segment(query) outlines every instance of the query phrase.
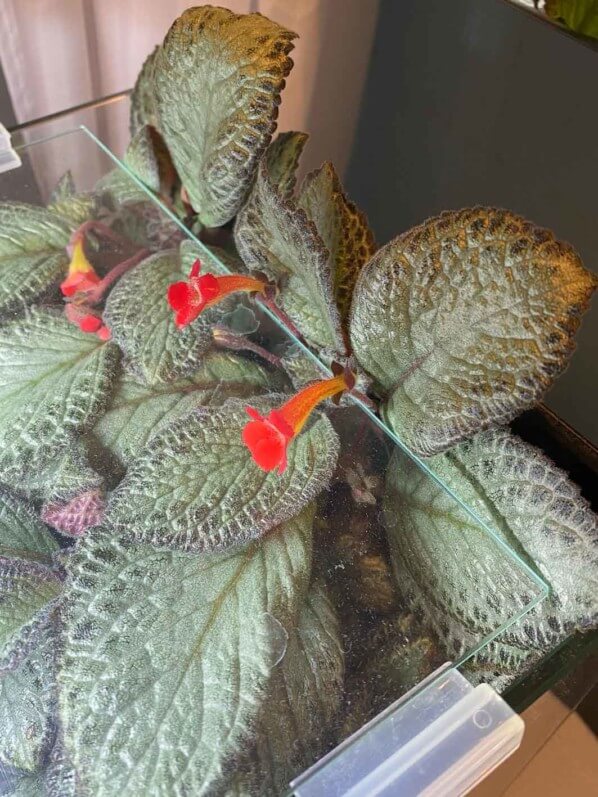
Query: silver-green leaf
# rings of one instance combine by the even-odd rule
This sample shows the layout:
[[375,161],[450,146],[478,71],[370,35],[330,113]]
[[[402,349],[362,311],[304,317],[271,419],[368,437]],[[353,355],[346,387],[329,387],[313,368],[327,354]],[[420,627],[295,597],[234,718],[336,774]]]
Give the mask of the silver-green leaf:
[[0,674],[0,767],[8,765],[24,771],[33,772],[39,768],[52,737],[52,713],[55,701],[55,643],[52,625],[48,624],[34,650],[14,669]]
[[[235,227],[235,240],[240,254],[249,269],[265,273],[281,286],[277,302],[309,342],[332,353],[342,353],[345,349],[340,318],[333,292],[330,254],[315,225],[303,208],[298,207],[293,199],[286,196],[288,176],[278,189],[269,173],[273,171],[277,180],[281,179],[272,165],[273,156],[268,152],[260,164],[255,182],[247,203],[238,215]],[[272,145],[279,157],[285,155],[277,139]],[[290,138],[286,140],[287,147],[295,146]]]
[[[592,628],[598,621],[598,523],[586,500],[580,496],[579,489],[541,452],[503,428],[480,433],[471,440],[429,460],[433,471],[528,565],[540,572],[551,588],[550,597],[505,630],[493,644],[482,649],[477,656],[513,673],[530,654],[558,644],[572,631]],[[457,657],[524,609],[540,594],[540,587],[482,526],[457,505],[452,497],[405,456],[397,453],[389,463],[385,511],[391,551],[399,591],[414,610],[422,615],[446,645],[448,655]]]
[[50,568],[34,562],[0,557],[0,673],[5,669],[12,669],[28,652],[36,635],[47,621],[48,615],[62,589],[62,583],[56,572]]
[[563,369],[574,347],[573,338],[597,280],[582,267],[579,257],[569,245],[557,241],[552,234],[507,211],[487,207],[444,213],[399,236],[379,251],[360,273],[353,301],[350,330],[351,342],[360,364],[377,380],[388,400],[383,410],[387,422],[410,448],[423,455],[438,453],[488,427],[506,422],[537,400]]
[[230,396],[247,397],[267,391],[269,380],[267,372],[258,364],[229,353],[210,352],[205,355],[198,371],[188,378],[150,386],[138,382],[125,373],[119,380],[110,407],[93,429],[93,436],[116,457],[120,464],[125,467],[140,454],[144,446],[152,436],[175,419],[188,413],[196,406],[220,405]]
[[256,730],[256,744],[251,760],[240,772],[234,793],[267,797],[277,797],[284,792],[291,780],[318,760],[335,742],[334,728],[343,695],[344,657],[336,614],[322,584],[317,582],[311,587],[301,611],[297,626],[289,630],[289,637],[285,657],[273,672]]
[[272,531],[265,540],[232,553],[202,556],[155,549],[147,545],[130,543],[98,529],[83,540],[68,565],[71,575],[66,604],[66,647],[59,679],[61,719],[64,727],[64,740],[84,788],[97,797],[136,797],[141,794],[179,794],[210,795],[218,792],[225,771],[249,742],[273,669],[285,653],[285,627],[294,622],[310,582],[312,507],[307,507],[301,515]]
[[0,473],[3,481],[16,489],[21,489],[23,479],[38,478],[37,468],[62,451],[71,441],[73,435],[87,430],[107,403],[119,355],[117,347],[111,343],[102,343],[96,336],[83,333],[59,312],[31,309],[25,318],[11,322],[0,328]]
[[[261,537],[275,526],[293,517],[327,485],[335,468],[338,450],[338,438],[327,418],[323,415],[301,433],[288,447],[288,465],[284,473],[265,472],[257,466],[242,439],[242,431],[247,421],[246,402],[231,398],[221,408],[201,407],[176,420],[151,438],[141,455],[130,467],[126,476],[112,496],[107,508],[106,521],[122,533],[139,541],[188,551],[221,550]],[[264,413],[281,399],[277,396],[252,400],[251,404]]]
[[251,184],[256,166],[274,131],[281,89],[292,65],[289,56],[295,34],[259,14],[237,15],[227,9],[205,6],[189,9],[174,23],[161,46],[144,69],[143,87],[137,91],[136,106],[155,108],[157,126],[167,145],[192,205],[206,226],[220,226],[232,219],[239,209]]
[[31,507],[24,502],[4,490],[0,490],[0,557],[38,562],[50,566],[52,562],[52,555],[57,551],[59,547],[48,529],[40,520]]
[[16,311],[23,311],[29,303],[47,294],[65,276],[69,261],[65,248],[69,241],[71,230],[66,221],[59,215],[43,208],[22,203],[0,203],[0,316],[13,316]]

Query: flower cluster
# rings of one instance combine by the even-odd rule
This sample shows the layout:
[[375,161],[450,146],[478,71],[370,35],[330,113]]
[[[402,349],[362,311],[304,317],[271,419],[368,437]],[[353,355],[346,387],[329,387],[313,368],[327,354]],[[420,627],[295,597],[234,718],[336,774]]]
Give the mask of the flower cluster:
[[88,300],[90,292],[96,290],[102,281],[86,256],[84,246],[84,232],[74,234],[71,244],[72,253],[67,276],[61,284],[61,290],[67,301],[65,308],[65,314],[68,320],[77,325],[82,332],[95,334],[102,340],[109,340],[111,336],[110,331],[98,313],[93,310]]

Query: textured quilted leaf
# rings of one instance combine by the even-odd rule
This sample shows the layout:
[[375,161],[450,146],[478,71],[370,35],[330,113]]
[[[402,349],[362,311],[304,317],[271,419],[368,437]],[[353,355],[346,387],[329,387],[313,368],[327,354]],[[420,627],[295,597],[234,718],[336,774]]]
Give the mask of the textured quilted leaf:
[[58,545],[47,528],[38,518],[36,514],[27,504],[3,490],[0,490],[0,557],[29,561],[33,561],[48,565],[52,565],[52,554],[58,550]]
[[297,626],[290,630],[285,656],[279,666],[274,670],[256,730],[256,745],[251,761],[237,781],[236,793],[264,797],[277,797],[285,791],[291,779],[316,762],[329,748],[333,739],[331,735],[340,706],[343,692],[344,660],[337,619],[333,608],[321,584],[316,584],[311,589],[302,608]]
[[150,387],[143,385],[124,374],[118,382],[112,402],[107,412],[95,426],[93,433],[97,440],[117,458],[121,465],[126,466],[141,453],[142,448],[152,436],[166,425],[200,405],[219,406],[230,396],[248,397],[267,390],[269,380],[267,372],[257,364],[232,354],[211,352],[205,356],[199,369],[192,377]]
[[95,215],[97,208],[97,198],[91,194],[77,194],[72,174],[69,169],[59,181],[51,195],[48,210],[62,217],[74,229]]
[[138,76],[131,96],[130,119],[130,131],[131,137],[134,137],[143,126],[148,125],[157,126],[155,105],[153,95],[152,72],[155,59],[159,48],[157,46],[146,59]]
[[375,241],[364,214],[349,200],[343,191],[340,181],[331,163],[325,163],[322,167],[306,177],[301,188],[297,203],[314,223],[321,238],[328,250],[332,269],[334,295],[344,323],[348,319],[352,296],[355,284],[363,265],[371,258],[375,251]]
[[47,460],[62,452],[74,433],[85,431],[95,420],[106,404],[118,358],[118,348],[110,343],[103,343],[95,336],[82,333],[60,313],[43,310],[31,310],[26,318],[9,323],[0,329],[0,477],[13,487],[20,488],[20,479],[41,480],[37,467],[49,468],[53,464]]
[[289,54],[295,34],[258,14],[240,16],[222,8],[204,6],[188,10],[174,23],[148,69],[147,79],[152,85],[158,128],[165,141],[194,208],[205,226],[220,226],[232,219],[239,209],[250,186],[258,160],[268,144],[274,128],[281,91],[292,64]]
[[[242,430],[247,421],[244,402],[232,398],[221,408],[200,408],[174,422],[152,437],[144,452],[130,467],[126,477],[113,495],[107,510],[107,522],[141,541],[189,551],[224,549],[262,536],[274,526],[294,516],[326,486],[334,470],[338,448],[338,439],[328,419],[322,416],[291,443],[288,452],[288,467],[284,473],[266,472],[257,467],[242,440]],[[279,396],[267,399],[259,397],[251,403],[261,411],[267,411],[279,400]]]
[[[544,454],[503,428],[481,433],[468,442],[430,460],[430,466],[522,559],[540,572],[551,587],[551,595],[478,655],[512,672],[531,651],[548,649],[574,630],[591,628],[598,620],[598,522],[576,486]],[[450,656],[458,656],[485,635],[498,629],[500,624],[524,608],[539,591],[519,565],[441,488],[403,456],[395,455],[389,466],[386,518],[398,589],[428,621],[446,645]]]
[[65,248],[70,236],[70,228],[62,217],[45,209],[20,203],[0,203],[0,316],[10,317],[17,311],[21,311],[30,303],[46,294],[64,278],[68,264]]
[[69,241],[71,230],[65,221],[59,216],[43,208],[23,203],[9,202],[0,204],[0,258],[12,255],[28,254],[51,250],[63,250]]
[[167,289],[170,284],[182,278],[179,256],[175,249],[151,256],[125,275],[111,292],[105,307],[104,319],[111,331],[114,340],[123,350],[129,372],[147,384],[166,383],[177,377],[187,376],[199,368],[202,356],[212,343],[211,326],[223,311],[217,307],[203,313],[190,325],[182,329],[176,329],[173,313],[167,302]]
[[308,137],[307,133],[297,132],[285,132],[277,135],[268,148],[264,157],[267,165],[269,178],[272,184],[283,199],[291,199],[294,193],[296,182],[296,173],[299,161]]
[[49,568],[31,561],[13,560],[0,557],[0,674],[4,668],[11,668],[27,651],[33,636],[46,621],[49,612],[62,587],[60,580],[56,574]]
[[507,422],[526,407],[536,402],[564,367],[574,347],[573,338],[596,282],[570,246],[559,242],[548,232],[506,211],[483,208],[446,212],[403,234],[381,249],[360,273],[352,309],[351,338],[358,361],[379,382],[389,398],[384,411],[387,421],[407,445],[422,455],[437,453],[491,425]]
[[13,317],[17,311],[22,311],[32,302],[46,294],[63,279],[67,271],[69,259],[64,251],[60,252],[43,251],[35,254],[14,255],[6,257],[0,257],[0,315],[7,318]]
[[15,669],[0,674],[0,727],[3,731],[0,735],[0,767],[8,765],[24,771],[34,771],[41,765],[44,754],[51,739],[52,729],[51,716],[54,700],[55,666],[54,659],[55,645],[51,629],[49,626],[43,633],[40,642],[29,656]]
[[16,457],[12,463],[5,463],[3,477],[18,493],[36,501],[64,503],[87,491],[96,490],[102,486],[102,478],[90,465],[86,448],[81,437],[75,434],[69,434],[59,449],[53,447],[35,452],[31,460],[20,461]]
[[293,200],[287,199],[274,185],[269,174],[268,162],[273,157],[267,155],[261,162],[255,183],[247,203],[238,215],[235,227],[235,240],[240,254],[249,269],[266,273],[282,287],[277,302],[299,328],[307,340],[317,346],[332,352],[344,352],[344,345],[339,314],[335,304],[332,285],[332,273],[328,251],[315,226],[303,209],[297,207]]
[[283,627],[294,623],[310,581],[312,507],[307,507],[297,518],[274,530],[265,539],[233,553],[199,556],[124,542],[110,533],[93,532],[83,540],[69,565],[72,574],[66,621],[67,645],[60,675],[60,713],[64,725],[65,743],[85,788],[96,797],[112,795],[175,794],[211,795],[218,793],[224,765],[230,765],[248,743],[273,669],[286,650]]

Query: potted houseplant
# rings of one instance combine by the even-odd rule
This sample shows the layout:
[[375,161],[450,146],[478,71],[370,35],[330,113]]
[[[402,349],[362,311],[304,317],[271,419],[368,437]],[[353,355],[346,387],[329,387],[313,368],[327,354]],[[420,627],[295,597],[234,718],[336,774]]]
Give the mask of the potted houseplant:
[[[0,713],[4,728],[0,757],[12,787],[19,794],[274,794],[372,712],[420,680],[433,664],[461,654],[512,614],[522,615],[471,663],[477,676],[507,681],[573,629],[588,629],[596,622],[596,518],[565,473],[505,425],[537,401],[566,365],[578,325],[596,283],[570,245],[509,211],[484,208],[445,212],[377,248],[365,216],[346,196],[331,163],[295,182],[306,134],[291,131],[273,136],[280,95],[291,66],[292,33],[262,16],[206,6],[185,11],[144,64],[133,93],[127,173],[116,169],[83,195],[66,174],[45,208],[13,203],[0,204]],[[550,597],[532,609],[533,570],[550,584]],[[176,216],[207,244],[203,247],[184,235]],[[390,442],[393,433],[416,458]],[[513,549],[524,567],[501,551]],[[165,217],[151,193],[172,213]]]

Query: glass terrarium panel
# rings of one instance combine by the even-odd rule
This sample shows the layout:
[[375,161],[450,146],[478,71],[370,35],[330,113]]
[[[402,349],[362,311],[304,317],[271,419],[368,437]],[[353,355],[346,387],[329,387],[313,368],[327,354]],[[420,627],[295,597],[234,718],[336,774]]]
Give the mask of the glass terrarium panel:
[[[0,750],[0,787],[16,793],[48,778],[76,778],[77,767],[91,767],[97,788],[110,781],[112,793],[135,793],[136,777],[146,784],[149,767],[194,794],[282,793],[290,781],[447,663],[470,666],[474,675],[486,666],[486,651],[504,648],[507,671],[519,621],[547,595],[547,586],[502,536],[383,425],[359,393],[325,405],[294,445],[285,474],[265,477],[229,457],[230,487],[227,500],[236,501],[234,518],[206,524],[214,550],[202,550],[192,527],[183,529],[176,518],[214,496],[214,473],[223,465],[210,446],[215,438],[239,449],[246,406],[277,407],[299,386],[330,374],[261,300],[233,300],[210,329],[212,344],[197,361],[197,370],[181,379],[176,375],[177,358],[191,356],[169,321],[165,289],[198,256],[206,270],[225,274],[235,255],[226,239],[210,249],[187,229],[85,128],[21,147],[22,168],[0,176],[0,201],[53,207],[74,231],[91,216],[98,224],[90,257],[98,274],[144,274],[128,306],[109,316],[132,325],[124,346],[116,326],[106,346],[111,366],[92,378],[103,383],[103,398],[83,407],[86,422],[76,421],[52,462],[10,462],[0,479],[45,540],[46,550],[35,557],[51,570],[50,610],[32,622],[26,649],[0,672],[0,704],[10,690],[12,705],[26,706],[29,740],[21,739],[21,716],[6,716]],[[3,330],[18,328],[22,375],[14,373],[14,355],[4,351],[0,423],[38,406],[41,383],[51,392],[65,352],[39,321],[47,317],[63,329],[64,302],[57,288],[65,270],[46,291],[6,311]],[[89,504],[65,509],[64,497],[81,478]],[[165,279],[163,300],[149,308],[144,296],[151,279]],[[126,200],[117,206],[104,195],[115,178]],[[141,271],[170,257],[173,271]],[[166,523],[162,507],[179,501]],[[123,499],[123,481],[136,488]]]

